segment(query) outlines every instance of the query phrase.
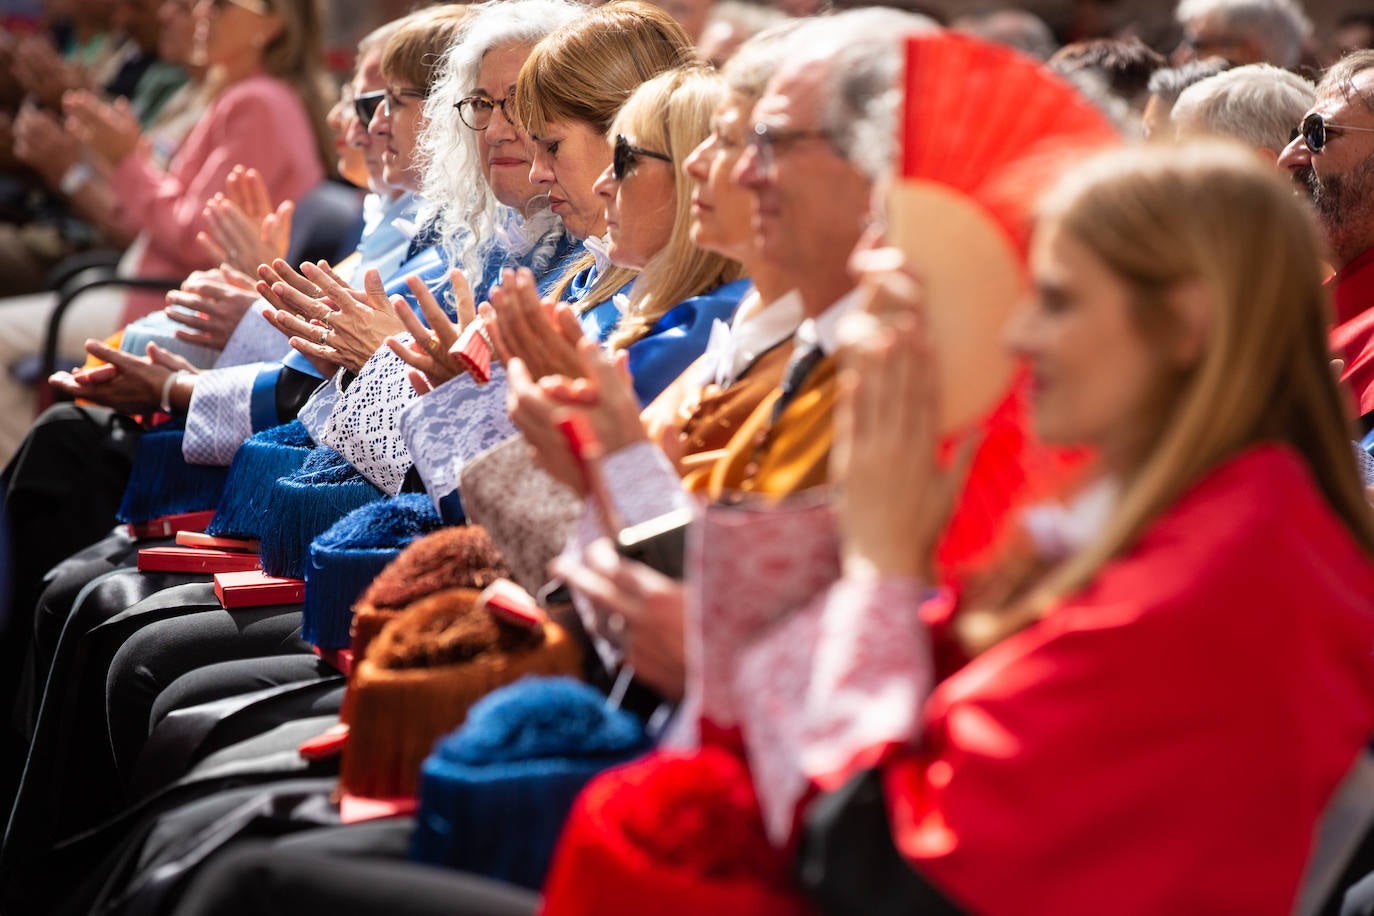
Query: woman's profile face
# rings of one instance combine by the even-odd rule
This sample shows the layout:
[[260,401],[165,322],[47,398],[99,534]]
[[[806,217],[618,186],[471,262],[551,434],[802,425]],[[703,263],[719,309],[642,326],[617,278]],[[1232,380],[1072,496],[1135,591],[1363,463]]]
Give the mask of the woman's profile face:
[[1010,319],[1005,342],[1030,368],[1033,415],[1037,435],[1048,444],[1086,445],[1097,449],[1108,464],[1133,461],[1158,406],[1160,384],[1164,382],[1164,360],[1157,347],[1143,337],[1133,316],[1133,289],[1086,246],[1062,230],[1053,219],[1036,230],[1031,253],[1032,294]]
[[381,155],[384,180],[388,186],[418,192],[422,174],[415,160],[418,139],[427,122],[424,115],[424,92],[420,87],[397,81],[387,81],[384,100],[378,107],[369,128],[370,133],[384,143]]
[[246,60],[255,62],[261,59],[265,48],[281,28],[281,23],[270,12],[264,0],[197,0],[193,8],[194,28],[191,63],[207,66],[230,64],[240,64]]
[[752,227],[752,200],[749,192],[731,179],[731,175],[744,150],[745,134],[752,106],[735,96],[727,96],[712,115],[711,133],[685,160],[683,167],[685,173],[693,182],[691,237],[696,246],[748,264],[755,252],[754,235]]
[[548,195],[550,209],[562,219],[569,232],[578,239],[604,235],[606,228],[604,206],[593,186],[611,162],[611,146],[602,133],[591,123],[570,120],[549,123],[541,135],[533,138],[534,148],[529,180]]
[[[617,266],[638,270],[667,245],[673,233],[676,213],[676,165],[651,156],[630,152],[623,177],[616,179],[613,167],[608,165],[596,182],[595,190],[604,203],[605,220],[609,242],[608,255]],[[623,136],[630,148],[651,149],[635,133]],[[651,152],[667,155],[666,150],[652,149]]]

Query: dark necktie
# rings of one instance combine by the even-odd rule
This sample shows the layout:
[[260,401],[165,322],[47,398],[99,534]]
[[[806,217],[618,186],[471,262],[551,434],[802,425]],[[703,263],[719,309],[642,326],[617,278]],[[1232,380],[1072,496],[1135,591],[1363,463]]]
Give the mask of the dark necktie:
[[776,423],[788,405],[792,402],[807,378],[824,356],[821,347],[814,342],[804,345],[793,354],[784,373],[781,389],[782,394],[774,404],[771,423]]

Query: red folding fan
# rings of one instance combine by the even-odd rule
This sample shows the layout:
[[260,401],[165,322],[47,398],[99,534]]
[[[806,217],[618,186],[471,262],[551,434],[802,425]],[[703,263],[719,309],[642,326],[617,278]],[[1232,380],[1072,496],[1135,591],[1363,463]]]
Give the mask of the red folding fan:
[[1019,506],[1062,488],[1073,476],[1083,456],[1047,450],[1030,432],[1027,400],[1016,384],[1016,366],[1002,343],[1003,329],[1011,312],[1029,291],[1025,264],[1034,207],[1064,172],[1089,155],[1119,143],[1118,131],[1077,90],[1034,60],[1002,46],[952,32],[918,34],[908,39],[901,167],[889,199],[889,238],[908,255],[922,281],[928,325],[939,360],[943,429],[951,434],[978,425],[984,434],[968,478],[937,552],[942,567],[951,579],[987,559],[1009,515]]
[[1001,344],[1002,326],[1027,289],[1024,265],[1032,211],[1037,200],[1065,170],[1089,154],[1119,142],[1117,131],[1077,90],[1036,61],[1010,49],[951,31],[918,34],[908,38],[901,168],[889,200],[889,237],[908,256],[922,280],[932,337],[940,355],[944,428],[956,430],[985,415],[1006,395],[1014,366]]

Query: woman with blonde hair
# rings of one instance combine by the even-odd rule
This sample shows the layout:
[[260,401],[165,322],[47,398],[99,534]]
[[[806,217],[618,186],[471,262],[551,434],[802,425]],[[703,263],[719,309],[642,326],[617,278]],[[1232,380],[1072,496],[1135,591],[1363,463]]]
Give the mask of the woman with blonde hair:
[[614,333],[607,342],[611,350],[627,350],[629,370],[641,402],[647,403],[703,352],[714,320],[728,320],[748,286],[742,265],[726,256],[696,247],[691,238],[693,183],[680,174],[686,158],[708,136],[711,114],[726,92],[722,79],[709,70],[690,68],[666,73],[644,84],[626,103],[611,126],[615,158],[594,187],[607,206],[608,256],[613,264],[639,270]]
[[[1314,862],[1332,851],[1314,843],[1374,730],[1374,522],[1350,454],[1351,418],[1328,365],[1329,304],[1320,282],[1318,234],[1283,182],[1240,147],[1199,144],[1111,153],[1082,167],[1045,202],[1031,253],[1035,295],[1011,320],[1006,341],[1029,364],[1035,429],[1046,443],[1089,446],[1097,457],[1090,480],[1066,509],[1027,511],[1022,553],[942,606],[926,603],[935,547],[959,474],[937,463],[936,343],[924,340],[919,291],[901,271],[870,272],[868,335],[851,344],[838,430],[842,580],[802,615],[826,631],[843,619],[854,633],[850,651],[817,641],[814,657],[795,651],[796,624],[781,627],[743,651],[736,686],[809,682],[804,728],[800,701],[776,718],[746,700],[742,725],[766,823],[804,825],[808,890],[827,907],[861,912],[886,892],[928,912],[1096,913],[1203,912],[1290,913],[1297,898],[1329,893]],[[836,730],[808,731],[845,708],[856,714]],[[789,778],[826,794],[777,790]]]
[[588,252],[567,271],[552,292],[557,299],[576,302],[584,328],[604,341],[620,315],[611,298],[635,276],[632,269],[612,266],[605,259],[601,237],[606,231],[605,208],[593,185],[612,162],[608,132],[619,109],[640,86],[658,74],[693,62],[691,43],[683,29],[665,12],[639,0],[620,0],[595,9],[539,42],[520,72],[513,101],[514,115],[536,144],[530,179],[546,191],[551,211],[559,215],[572,236],[589,241]]

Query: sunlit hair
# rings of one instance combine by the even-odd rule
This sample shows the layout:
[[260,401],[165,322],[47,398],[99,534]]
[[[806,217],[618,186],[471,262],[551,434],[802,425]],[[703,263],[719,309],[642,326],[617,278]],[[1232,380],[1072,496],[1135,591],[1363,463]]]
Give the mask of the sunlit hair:
[[439,69],[449,50],[455,43],[472,14],[471,7],[458,4],[443,4],[418,10],[404,18],[401,25],[387,40],[383,48],[380,67],[384,78],[390,83],[403,83],[416,88],[428,95],[439,73]]
[[1183,130],[1194,129],[1235,139],[1253,147],[1281,151],[1290,141],[1290,134],[1316,99],[1316,86],[1297,74],[1268,64],[1252,64],[1228,70],[1193,84],[1180,94],[1171,113],[1171,121]]
[[[631,137],[636,145],[668,154],[675,173],[675,208],[673,229],[666,246],[647,261],[631,289],[629,306],[608,342],[613,349],[625,348],[648,334],[656,322],[679,302],[745,276],[740,263],[694,246],[690,236],[693,183],[681,173],[682,163],[710,132],[710,117],[726,93],[724,82],[714,72],[698,67],[667,72],[643,84],[628,100],[612,124],[611,133]],[[632,173],[623,180],[635,181]]]
[[[519,74],[515,103],[516,115],[525,130],[537,139],[552,123],[568,121],[584,123],[604,135],[619,109],[639,86],[660,73],[693,63],[693,47],[683,28],[661,9],[639,0],[618,0],[597,8],[545,38],[536,47]],[[582,301],[589,306],[605,300],[633,277],[635,272],[621,267],[605,270]],[[590,253],[567,270],[552,293],[561,299],[576,274],[593,263]]]
[[320,160],[328,172],[335,160],[334,135],[325,122],[336,94],[335,86],[325,70],[322,40],[324,25],[319,0],[266,0],[267,11],[281,22],[281,28],[263,50],[262,67],[264,72],[285,82],[294,89],[309,117]]
[[[450,262],[460,267],[469,278],[480,274],[486,253],[499,238],[514,226],[529,243],[556,225],[557,217],[544,206],[529,214],[516,214],[498,204],[481,172],[476,132],[465,126],[457,116],[456,105],[476,87],[481,63],[488,52],[520,45],[533,46],[556,29],[586,13],[586,7],[568,0],[496,0],[470,8],[474,11],[459,40],[450,49],[425,104],[428,125],[419,138],[418,157],[422,170],[421,197],[441,205],[439,220],[440,242]],[[500,98],[509,87],[482,87]]]
[[1135,148],[1112,153],[1084,164],[1043,204],[1042,219],[1091,252],[1133,291],[1133,321],[1144,338],[1164,351],[1184,323],[1171,295],[1183,284],[1200,282],[1216,303],[1197,364],[1179,378],[1160,380],[1170,397],[1146,418],[1122,417],[1122,423],[1139,423],[1140,451],[1124,480],[1117,508],[1097,538],[1026,593],[1017,610],[998,615],[972,612],[962,630],[974,650],[1033,620],[1091,581],[1105,564],[1129,551],[1147,527],[1213,468],[1248,447],[1264,441],[1287,444],[1302,458],[1326,502],[1367,555],[1374,557],[1374,520],[1352,457],[1353,424],[1329,361],[1330,302],[1320,280],[1320,233],[1285,181],[1244,147],[1218,141],[1195,141],[1180,146]]
[[1215,27],[1228,37],[1255,41],[1261,48],[1266,61],[1285,68],[1293,68],[1300,63],[1303,43],[1312,32],[1312,24],[1303,11],[1301,3],[1294,0],[1181,0],[1175,11],[1175,19],[1181,26],[1214,15],[1218,18]]
[[755,35],[743,43],[721,69],[721,74],[729,91],[743,103],[752,104],[762,96],[766,87],[786,57],[784,40],[800,26],[803,20],[792,19],[782,22]]

